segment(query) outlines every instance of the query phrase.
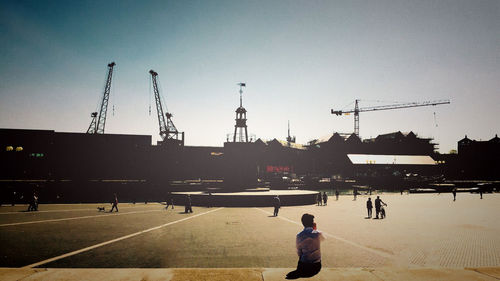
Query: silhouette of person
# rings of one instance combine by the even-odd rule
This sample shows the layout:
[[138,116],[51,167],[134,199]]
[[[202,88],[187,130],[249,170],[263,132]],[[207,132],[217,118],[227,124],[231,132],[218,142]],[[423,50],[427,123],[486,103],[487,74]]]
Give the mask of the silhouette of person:
[[377,198],[375,200],[376,217],[375,219],[379,219],[379,215],[381,208],[382,204],[386,206],[388,205],[382,201],[379,197],[378,195]]
[[453,197],[454,198],[453,201],[456,201],[456,189],[455,187],[452,191]]
[[372,198],[368,198],[367,203],[366,201],[366,205],[368,213],[368,218],[371,218],[372,217],[372,213],[373,205],[371,199]]
[[275,217],[279,215],[278,214],[281,204],[278,194],[277,196],[273,198],[274,214]]
[[173,197],[171,193],[172,192],[168,192],[167,194],[166,203],[166,209],[168,209],[170,205],[173,210],[174,208]]
[[358,195],[357,188],[354,188],[353,191],[354,199],[353,200],[354,202],[357,198],[357,193]]
[[38,211],[38,195],[35,193],[33,197],[34,203],[34,211]]
[[325,192],[323,192],[323,205],[326,206],[327,205],[328,197],[327,193]]
[[118,206],[117,208],[118,202],[118,201],[116,193],[114,193],[114,201],[112,203],[112,207],[110,211],[110,212],[114,212],[113,211],[115,208],[117,213],[118,211]]
[[322,201],[321,192],[319,192],[316,197],[317,205],[318,206],[322,205]]
[[16,196],[17,198],[16,193],[17,192],[13,191],[12,196],[12,201],[11,206],[15,206],[16,200]]
[[483,190],[481,186],[479,189],[480,199],[483,199]]
[[321,271],[321,259],[320,244],[324,239],[322,233],[316,229],[316,224],[314,221],[314,216],[306,213],[302,216],[301,220],[304,228],[296,237],[296,247],[299,258],[296,270],[290,272],[286,275],[286,279],[296,279],[302,277],[312,277]]
[[192,210],[192,200],[189,194],[186,196],[185,209],[185,213],[191,212],[190,213],[194,212]]
[[33,192],[33,196],[30,198],[29,203],[28,210],[26,211],[37,211],[37,203],[38,197],[37,197],[35,192]]
[[339,197],[339,192],[337,188],[335,192],[336,200],[337,202]]

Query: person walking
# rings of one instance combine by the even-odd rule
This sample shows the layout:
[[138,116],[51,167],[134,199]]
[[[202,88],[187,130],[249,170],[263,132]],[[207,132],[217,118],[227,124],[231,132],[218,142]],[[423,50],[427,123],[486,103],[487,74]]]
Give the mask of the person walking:
[[371,199],[372,198],[368,198],[367,203],[366,201],[366,205],[368,213],[368,218],[371,218],[372,217],[372,213],[373,205]]
[[38,195],[35,193],[33,197],[35,198],[33,198],[34,202],[34,211],[38,211]]
[[190,213],[194,212],[192,210],[192,200],[189,194],[186,196],[185,209],[185,213],[191,212]]
[[453,201],[456,201],[456,188],[453,188],[452,192],[453,196]]
[[353,191],[354,198],[353,201],[356,201],[358,192],[357,193],[357,188],[354,188]]
[[337,188],[335,192],[336,200],[337,202],[339,198],[339,192]]
[[323,192],[323,205],[326,206],[327,205],[328,197],[327,193],[325,192]]
[[33,196],[31,197],[29,201],[29,205],[27,210],[28,212],[31,211],[36,211],[37,209],[37,199],[38,199],[35,193],[36,192],[33,192]]
[[17,196],[15,191],[13,191],[11,199],[12,199],[11,204],[11,206],[15,206],[16,200],[17,200]]
[[173,197],[171,193],[172,192],[168,192],[167,194],[166,203],[166,207],[167,211],[170,205],[172,210],[173,209],[174,209]]
[[113,211],[115,208],[117,213],[118,211],[118,206],[117,208],[118,202],[118,201],[116,193],[114,193],[114,201],[112,203],[112,207],[110,211],[110,212],[114,212]]
[[299,259],[296,270],[290,272],[286,275],[286,279],[296,279],[302,277],[312,277],[321,271],[321,258],[320,243],[325,239],[321,232],[317,230],[316,224],[314,221],[314,216],[306,213],[302,216],[301,220],[304,228],[296,237],[296,248]]
[[376,215],[375,219],[379,219],[379,212],[380,214],[382,204],[386,206],[387,206],[387,204],[381,200],[379,196],[377,196],[376,200],[375,198],[375,203]]
[[318,206],[322,205],[322,199],[321,192],[319,192],[316,197],[317,205]]
[[274,210],[274,215],[275,217],[279,215],[278,214],[281,204],[280,199],[278,195],[277,194],[275,198],[274,196],[273,202]]

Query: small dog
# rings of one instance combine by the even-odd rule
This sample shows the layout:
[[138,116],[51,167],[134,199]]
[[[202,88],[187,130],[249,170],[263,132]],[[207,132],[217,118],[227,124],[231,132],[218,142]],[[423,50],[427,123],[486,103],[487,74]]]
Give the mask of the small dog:
[[97,207],[98,211],[101,212],[105,212],[105,207]]

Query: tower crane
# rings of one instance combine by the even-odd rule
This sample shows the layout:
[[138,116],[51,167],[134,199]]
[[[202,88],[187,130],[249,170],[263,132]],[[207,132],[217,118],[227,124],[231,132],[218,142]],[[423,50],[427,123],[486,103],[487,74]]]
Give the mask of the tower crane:
[[[160,135],[162,139],[162,144],[174,144],[178,146],[184,146],[184,132],[179,132],[175,126],[172,120],[173,114],[168,112],[164,113],[159,91],[157,84],[157,79],[158,73],[151,69],[149,72],[151,76],[154,94],[155,96],[156,106],[158,118]],[[178,138],[180,134],[180,139]]]
[[418,102],[404,103],[400,103],[387,105],[366,107],[362,108],[359,108],[359,104],[360,100],[356,98],[355,102],[355,106],[353,110],[344,111],[342,110],[331,110],[331,114],[340,115],[348,115],[354,112],[354,132],[359,138],[359,113],[362,112],[375,111],[396,109],[409,108],[414,107],[433,106],[445,104],[450,104],[450,100],[441,100]]
[[101,103],[99,115],[96,111],[91,113],[92,120],[90,125],[87,131],[88,134],[104,134],[107,111],[109,97],[111,85],[113,70],[114,66],[116,65],[114,61],[108,64],[108,73],[105,86],[104,92]]

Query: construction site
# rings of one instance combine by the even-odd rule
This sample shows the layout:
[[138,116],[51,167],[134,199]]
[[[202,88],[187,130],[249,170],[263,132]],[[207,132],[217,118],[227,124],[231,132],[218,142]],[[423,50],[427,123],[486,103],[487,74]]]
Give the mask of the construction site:
[[[443,100],[393,104],[368,107],[360,107],[360,100],[356,99],[352,110],[331,110],[331,116],[354,115],[354,129],[352,133],[332,132],[328,138],[315,139],[305,144],[297,144],[288,127],[288,135],[284,141],[277,138],[266,140],[248,136],[247,111],[243,105],[243,92],[247,83],[238,83],[240,97],[235,117],[234,131],[222,146],[185,146],[183,133],[174,125],[172,112],[167,112],[158,87],[159,74],[153,70],[149,71],[155,99],[160,141],[152,145],[152,135],[106,134],[105,129],[113,71],[116,65],[113,61],[107,65],[106,81],[98,112],[92,112],[90,124],[86,132],[78,133],[58,132],[51,130],[0,129],[0,166],[1,204],[23,203],[34,193],[39,194],[40,202],[53,203],[100,202],[108,200],[114,193],[119,194],[120,200],[130,202],[161,202],[169,192],[198,192],[203,195],[232,192],[265,192],[271,190],[339,190],[345,193],[370,190],[448,192],[456,188],[491,191],[498,190],[500,170],[500,139],[496,136],[489,141],[479,142],[466,138],[458,141],[458,154],[439,154],[433,139],[420,137],[413,132],[392,132],[369,139],[361,139],[359,116],[362,112],[389,110],[450,104],[450,100]],[[309,194],[301,200],[290,200],[284,204],[296,205],[313,203],[315,194]],[[204,196],[194,197],[193,205],[203,205]],[[267,205],[264,198],[258,205]]]

